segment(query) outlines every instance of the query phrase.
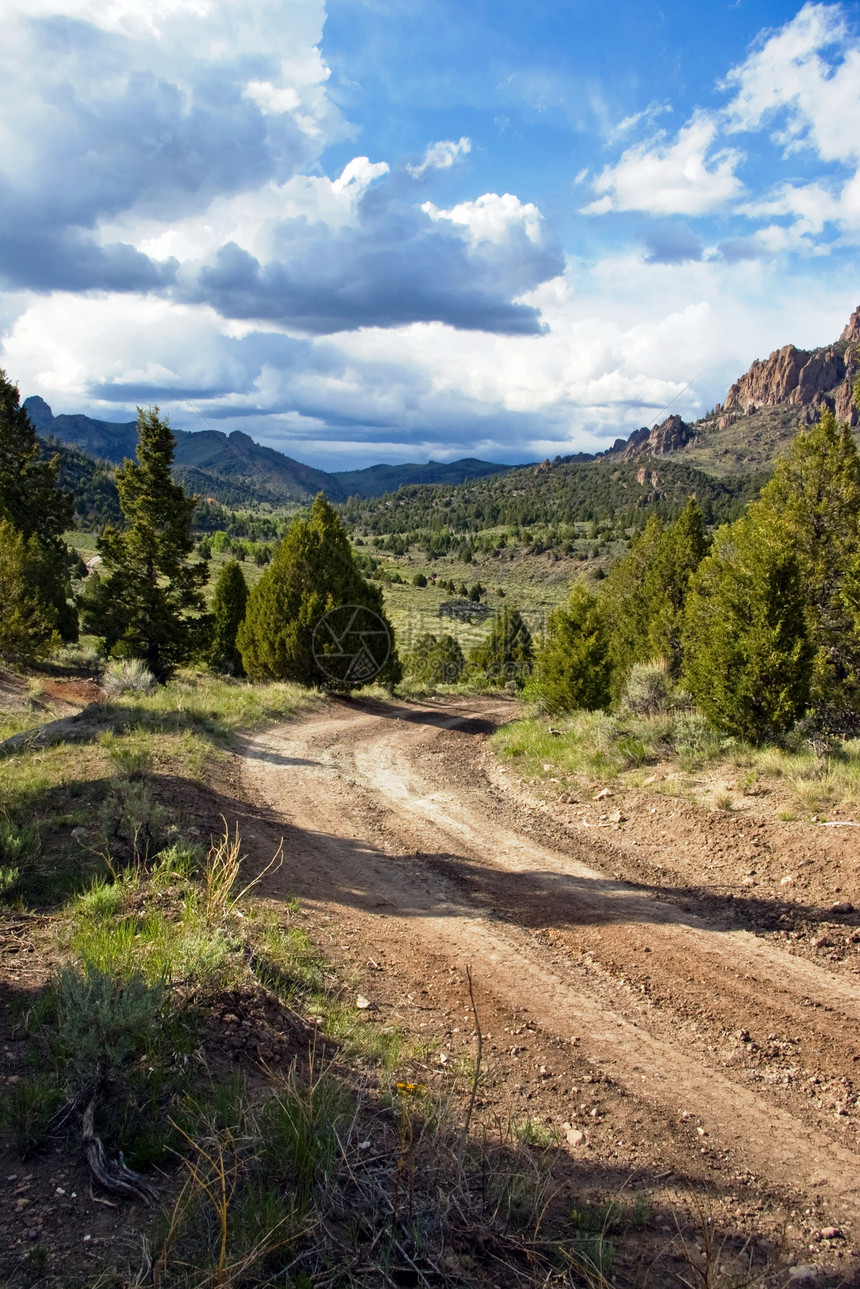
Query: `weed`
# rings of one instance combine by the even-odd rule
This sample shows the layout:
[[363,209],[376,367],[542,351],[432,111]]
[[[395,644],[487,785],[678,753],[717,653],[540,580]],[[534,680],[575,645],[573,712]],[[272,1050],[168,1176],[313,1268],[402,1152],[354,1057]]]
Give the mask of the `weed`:
[[195,844],[183,840],[179,840],[159,853],[150,871],[151,880],[156,887],[170,886],[175,883],[189,880],[197,876],[200,871],[204,858],[202,848]]
[[63,1093],[56,1081],[50,1074],[38,1074],[29,1079],[20,1079],[0,1100],[0,1120],[11,1128],[21,1157],[26,1158],[38,1148],[48,1131],[53,1118],[64,1099]]
[[205,916],[210,925],[219,922],[233,911],[241,900],[269,874],[280,867],[283,861],[282,849],[283,839],[276,853],[263,870],[248,882],[236,893],[235,889],[245,857],[241,854],[241,842],[237,825],[232,839],[226,821],[222,819],[224,826],[224,833],[210,848],[205,861],[203,871]]
[[558,1146],[559,1142],[559,1134],[537,1120],[528,1118],[521,1120],[516,1120],[511,1122],[511,1132],[514,1138],[523,1145],[535,1149],[546,1150]]

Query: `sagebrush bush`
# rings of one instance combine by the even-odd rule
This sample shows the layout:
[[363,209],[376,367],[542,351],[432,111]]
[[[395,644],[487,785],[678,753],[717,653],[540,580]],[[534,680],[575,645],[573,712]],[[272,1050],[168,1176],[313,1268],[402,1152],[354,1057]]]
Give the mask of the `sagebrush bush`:
[[167,837],[168,816],[166,810],[153,799],[146,783],[137,779],[117,778],[112,781],[110,794],[103,803],[99,815],[100,830],[111,854],[120,859],[144,863],[161,849]]
[[131,1058],[146,1051],[156,1040],[166,1001],[166,992],[163,983],[147,981],[140,973],[120,977],[85,961],[81,966],[66,966],[61,969],[57,983],[58,1024],[57,1037],[67,1059],[70,1072],[83,1079],[104,1076],[117,1070]]
[[623,709],[634,715],[645,716],[655,715],[667,710],[670,704],[671,686],[667,665],[661,658],[645,663],[635,663],[631,669],[623,690],[621,705]]
[[134,658],[111,661],[106,667],[102,677],[102,688],[112,697],[128,692],[149,693],[155,688],[155,678],[142,660]]

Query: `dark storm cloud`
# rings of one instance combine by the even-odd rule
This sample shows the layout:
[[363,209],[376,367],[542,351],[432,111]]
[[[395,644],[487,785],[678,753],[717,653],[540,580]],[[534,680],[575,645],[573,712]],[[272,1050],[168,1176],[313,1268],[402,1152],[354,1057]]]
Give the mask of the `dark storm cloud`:
[[39,292],[52,290],[81,291],[97,290],[125,292],[162,291],[174,281],[178,265],[175,260],[156,262],[130,245],[122,243],[99,245],[91,235],[78,229],[58,228],[31,224],[16,228],[5,224],[0,231],[0,282],[11,288],[25,288]]
[[177,218],[206,209],[214,198],[290,178],[308,157],[308,141],[289,114],[264,115],[259,106],[243,95],[243,86],[266,65],[260,57],[213,69],[186,62],[182,67],[183,86],[175,76],[127,66],[133,43],[119,34],[100,32],[87,22],[55,17],[26,23],[31,56],[42,71],[16,66],[20,95],[7,80],[4,110],[9,121],[18,102],[17,141],[26,157],[25,166],[0,159],[0,278],[8,285],[33,289],[146,291],[163,289],[174,279],[175,263],[157,263],[125,244],[101,245],[94,231],[101,222],[126,215]]
[[[67,57],[40,82],[38,108],[22,122],[33,157],[24,174],[15,174],[15,206],[22,217],[37,212],[55,224],[91,227],[98,218],[113,217],[132,208],[143,213],[172,217],[205,208],[215,196],[244,190],[271,180],[282,182],[295,173],[307,156],[307,140],[289,114],[264,115],[257,104],[243,95],[244,84],[261,67],[259,58],[217,68],[183,66],[184,85],[169,74],[126,67],[128,43],[122,36],[94,33],[90,24],[51,18],[34,24],[43,56],[53,30],[62,28]],[[84,51],[93,59],[86,78],[81,78],[75,56]]]
[[562,249],[550,238],[535,244],[517,224],[500,240],[473,242],[465,228],[446,219],[434,220],[419,208],[375,191],[359,205],[357,225],[336,232],[300,219],[283,222],[277,241],[277,257],[264,264],[233,242],[222,247],[185,287],[189,299],[210,305],[227,318],[268,320],[320,334],[371,326],[387,328],[418,322],[440,321],[459,329],[514,334],[538,334],[544,329],[537,309],[515,302],[515,297],[564,271]]

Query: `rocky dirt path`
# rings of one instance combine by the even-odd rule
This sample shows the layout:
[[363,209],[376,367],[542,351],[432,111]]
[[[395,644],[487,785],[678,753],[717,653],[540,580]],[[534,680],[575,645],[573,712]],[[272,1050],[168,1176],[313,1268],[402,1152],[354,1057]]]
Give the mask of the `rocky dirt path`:
[[[478,982],[482,1024],[491,1039],[485,1096],[563,1126],[572,1150],[660,1177],[669,1172],[712,1180],[729,1215],[745,1217],[768,1197],[778,1200],[796,1240],[811,1240],[809,1260],[848,1272],[860,1243],[860,1142],[854,1084],[860,1069],[860,983],[716,916],[709,904],[635,880],[638,856],[626,875],[623,840],[561,827],[508,788],[485,752],[486,735],[515,712],[504,699],[410,704],[344,701],[316,716],[250,736],[241,747],[242,794],[268,829],[284,832],[286,863],[264,889],[273,898],[297,895],[339,929],[330,938],[360,963],[385,968],[387,996],[400,994],[400,1017],[440,1006],[433,982],[452,968],[458,981],[467,962]],[[453,984],[445,1036],[452,1051],[468,1037],[468,1012]],[[602,1085],[602,1097],[586,1094],[582,1085]]]

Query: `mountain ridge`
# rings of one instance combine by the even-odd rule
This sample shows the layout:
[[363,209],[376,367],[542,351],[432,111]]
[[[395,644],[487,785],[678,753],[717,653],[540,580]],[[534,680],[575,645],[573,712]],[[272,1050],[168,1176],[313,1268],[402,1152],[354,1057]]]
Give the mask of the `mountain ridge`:
[[[176,445],[174,475],[178,480],[213,500],[239,502],[245,493],[249,504],[255,500],[273,505],[306,501],[322,490],[334,502],[344,502],[351,496],[374,497],[403,485],[422,482],[456,484],[470,479],[509,471],[513,466],[467,458],[448,463],[433,462],[396,465],[379,464],[359,470],[327,472],[300,462],[275,449],[261,445],[243,432],[235,429],[228,435],[212,429],[196,431],[173,429]],[[55,414],[45,400],[34,394],[23,403],[37,434],[116,465],[136,454],[137,421],[115,423],[77,414]]]

